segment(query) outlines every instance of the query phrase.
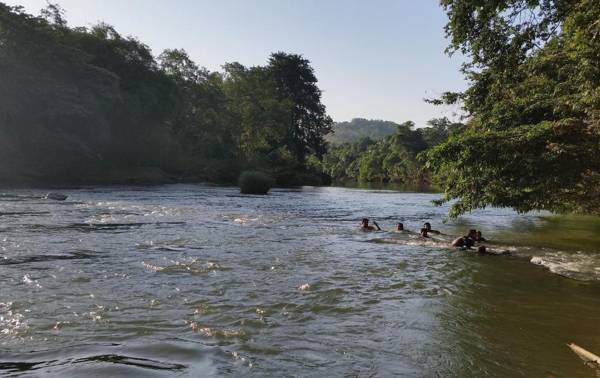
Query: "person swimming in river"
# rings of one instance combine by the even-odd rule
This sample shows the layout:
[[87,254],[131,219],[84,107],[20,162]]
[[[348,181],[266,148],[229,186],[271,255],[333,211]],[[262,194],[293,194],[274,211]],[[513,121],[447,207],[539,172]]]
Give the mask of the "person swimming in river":
[[453,247],[457,247],[463,249],[469,249],[473,247],[475,242],[474,241],[469,235],[465,235],[465,236],[455,239],[451,244]]
[[367,218],[363,218],[361,222],[361,226],[360,227],[362,231],[381,231],[381,229],[377,223],[378,222],[373,221],[374,226],[370,226],[369,223],[369,219]]
[[425,228],[421,228],[420,232],[420,236],[424,238],[430,238],[430,236],[428,234],[428,229],[424,227]]
[[480,243],[486,241],[488,241],[482,236],[482,232],[478,230],[472,229],[470,229],[467,235],[473,242]]
[[475,239],[473,239],[477,242],[484,242],[487,240],[482,236],[482,232],[478,230],[475,234]]
[[439,235],[442,234],[441,232],[437,230],[433,230],[431,227],[431,224],[429,222],[425,222],[423,227],[427,230],[427,234],[428,233]]
[[416,232],[409,230],[405,229],[403,223],[399,222],[398,224],[397,222],[396,228],[392,231],[397,233],[412,234],[417,234]]

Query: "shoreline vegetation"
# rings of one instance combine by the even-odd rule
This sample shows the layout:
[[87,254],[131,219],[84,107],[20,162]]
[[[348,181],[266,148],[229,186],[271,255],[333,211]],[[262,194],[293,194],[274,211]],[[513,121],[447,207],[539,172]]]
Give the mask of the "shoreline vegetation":
[[283,186],[305,183],[323,184],[328,182],[326,176],[313,168],[310,161],[319,161],[326,151],[325,135],[330,132],[333,121],[326,113],[313,69],[309,61],[300,55],[278,52],[271,54],[266,65],[248,67],[236,62],[223,64],[223,72],[212,72],[199,66],[182,49],[167,49],[155,57],[148,46],[134,37],[120,35],[112,26],[102,23],[89,27],[69,27],[60,6],[49,4],[38,17],[28,14],[20,7],[12,7],[0,2],[0,69],[2,73],[0,115],[0,184],[34,185],[41,184],[92,184],[196,182],[236,183],[240,174],[248,170],[265,171]]
[[235,184],[244,171],[261,171],[274,179],[275,186],[328,185],[334,182],[389,183],[423,188],[438,187],[444,192],[437,204],[450,203],[450,218],[484,207],[512,208],[520,213],[541,209],[556,213],[600,214],[600,50],[600,8],[594,0],[476,2],[472,0],[443,0],[439,2],[449,18],[445,30],[450,42],[447,53],[461,53],[467,58],[461,69],[469,86],[464,92],[448,92],[426,102],[461,108],[461,122],[440,118],[419,129],[410,121],[398,124],[387,121],[356,119],[335,124],[326,112],[316,74],[309,60],[298,54],[274,52],[264,65],[248,67],[236,62],[225,63],[219,72],[200,67],[183,49],[168,49],[156,55],[136,37],[122,35],[104,22],[90,27],[69,27],[60,7],[50,3],[37,17],[0,2],[0,185],[51,185],[152,184],[179,182]]
[[448,92],[428,101],[434,104],[460,106],[467,118],[464,130],[426,153],[426,167],[444,189],[444,196],[438,203],[451,202],[449,216],[455,217],[475,209],[491,206],[510,208],[522,213],[534,210],[545,210],[557,213],[579,213],[600,215],[600,47],[600,8],[597,0],[562,0],[506,1],[440,0],[441,5],[449,18],[445,30],[450,43],[446,53],[458,53],[467,58],[461,69],[469,84],[464,92]]
[[89,27],[71,27],[66,23],[63,9],[51,3],[37,16],[28,14],[20,7],[10,7],[0,2],[0,43],[3,47],[0,66],[3,76],[0,97],[9,100],[0,105],[0,185],[16,187],[66,185],[148,185],[178,183],[208,183],[234,186],[244,171],[261,171],[273,178],[276,186],[320,186],[338,182],[392,183],[425,188],[431,181],[418,157],[421,152],[447,139],[451,123],[446,119],[432,120],[427,128],[416,129],[414,124],[360,119],[334,124],[321,101],[321,91],[311,63],[301,55],[273,52],[265,66],[246,67],[236,62],[224,64],[222,72],[212,72],[199,66],[182,49],[167,49],[156,57],[147,45],[133,37],[120,35],[112,26],[102,23]]

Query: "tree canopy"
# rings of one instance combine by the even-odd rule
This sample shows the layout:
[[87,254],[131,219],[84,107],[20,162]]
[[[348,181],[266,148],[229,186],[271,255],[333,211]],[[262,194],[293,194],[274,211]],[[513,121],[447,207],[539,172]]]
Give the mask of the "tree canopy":
[[355,181],[387,183],[392,182],[416,187],[429,186],[430,180],[428,171],[424,169],[420,156],[429,149],[445,141],[449,136],[457,131],[463,125],[449,121],[447,118],[431,119],[425,128],[415,128],[415,124],[410,121],[399,124],[383,121],[377,121],[376,125],[396,125],[393,133],[378,140],[365,137],[354,143],[347,143],[332,147],[325,156],[322,166],[325,172],[331,176],[334,180],[345,181],[351,180]]
[[221,182],[235,182],[239,173],[246,169],[259,169],[273,174],[284,184],[294,180],[293,174],[319,174],[307,162],[307,157],[319,160],[325,151],[325,136],[330,130],[332,121],[326,114],[317,80],[309,61],[300,55],[281,52],[273,53],[265,66],[246,67],[238,63],[225,64],[223,72],[211,72],[195,63],[183,49],[167,49],[156,58],[149,47],[135,38],[122,36],[111,26],[103,23],[87,28],[69,27],[59,6],[50,4],[38,17],[25,13],[21,7],[12,7],[0,2],[0,180],[4,183],[77,183],[122,181],[145,169],[163,172],[170,177]]
[[495,1],[441,0],[449,18],[446,30],[451,42],[448,52],[463,52],[469,61],[462,68],[471,86],[463,93],[447,93],[433,102],[438,104],[460,102],[467,116],[465,129],[427,153],[427,165],[445,191],[441,202],[453,201],[450,215],[455,216],[474,209],[489,206],[510,207],[522,212],[533,210],[566,211],[600,214],[600,123],[600,7],[596,0],[501,0]]

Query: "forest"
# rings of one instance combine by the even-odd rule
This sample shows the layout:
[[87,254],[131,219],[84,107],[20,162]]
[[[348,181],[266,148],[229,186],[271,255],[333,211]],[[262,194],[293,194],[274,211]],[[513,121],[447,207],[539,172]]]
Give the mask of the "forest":
[[149,47],[135,38],[122,36],[113,27],[102,23],[89,28],[69,27],[59,6],[50,4],[38,17],[28,14],[19,7],[10,7],[0,2],[0,99],[0,180],[5,184],[153,183],[180,181],[232,183],[245,168],[266,171],[276,179],[278,184],[323,183],[325,176],[311,168],[309,161],[321,159],[326,150],[325,135],[331,131],[332,121],[326,113],[313,69],[308,60],[299,55],[280,52],[273,53],[265,66],[247,67],[235,62],[225,64],[222,72],[210,72],[194,63],[183,49],[165,50],[155,57]]
[[[452,122],[446,118],[430,119],[427,127],[415,128],[415,124],[411,120],[398,125],[388,121],[372,121],[361,119],[356,119],[349,123],[336,124],[333,130],[339,131],[347,140],[354,141],[337,145],[331,145],[321,164],[321,170],[331,177],[335,182],[369,182],[402,184],[417,189],[430,188],[432,179],[424,164],[425,152],[447,140],[451,136],[461,131],[463,124]],[[392,132],[387,135],[389,128]],[[350,132],[346,132],[347,127]]]
[[440,0],[448,19],[445,31],[449,41],[448,54],[461,53],[465,58],[462,70],[469,87],[463,92],[448,92],[426,101],[436,105],[459,105],[464,115],[460,122],[433,118],[427,127],[417,128],[410,121],[400,124],[359,119],[335,125],[326,112],[318,82],[309,60],[301,55],[275,51],[262,66],[247,67],[237,62],[225,63],[221,72],[212,72],[199,66],[181,49],[168,49],[155,56],[147,45],[133,37],[124,37],[109,25],[101,23],[91,27],[69,27],[60,7],[51,4],[36,17],[19,8],[0,3],[0,184],[51,184],[197,182],[233,183],[245,169],[267,172],[279,185],[318,185],[336,181],[363,181],[434,185],[444,193],[438,204],[451,203],[451,217],[487,206],[512,208],[520,212],[539,210],[600,214],[600,7],[597,0],[506,0],[490,2],[467,0]]

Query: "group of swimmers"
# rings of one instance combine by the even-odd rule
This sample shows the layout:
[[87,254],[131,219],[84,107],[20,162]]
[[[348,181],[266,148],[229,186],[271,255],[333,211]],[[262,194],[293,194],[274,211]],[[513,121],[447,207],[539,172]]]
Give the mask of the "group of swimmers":
[[[465,236],[459,237],[453,240],[450,245],[457,248],[464,249],[472,249],[475,245],[487,241],[482,235],[482,232],[478,230],[472,229]],[[430,238],[429,234],[436,235],[444,235],[442,232],[432,229],[430,222],[425,222],[423,226],[420,230],[419,235],[424,238]],[[373,226],[369,225],[369,218],[363,218],[360,227],[362,231],[383,231],[377,222],[373,221]],[[416,234],[417,233],[404,229],[403,223],[397,223],[395,230],[395,232],[404,232]],[[477,250],[480,253],[485,253],[492,252],[487,250],[485,246],[479,244]],[[502,254],[506,254],[503,251]]]

